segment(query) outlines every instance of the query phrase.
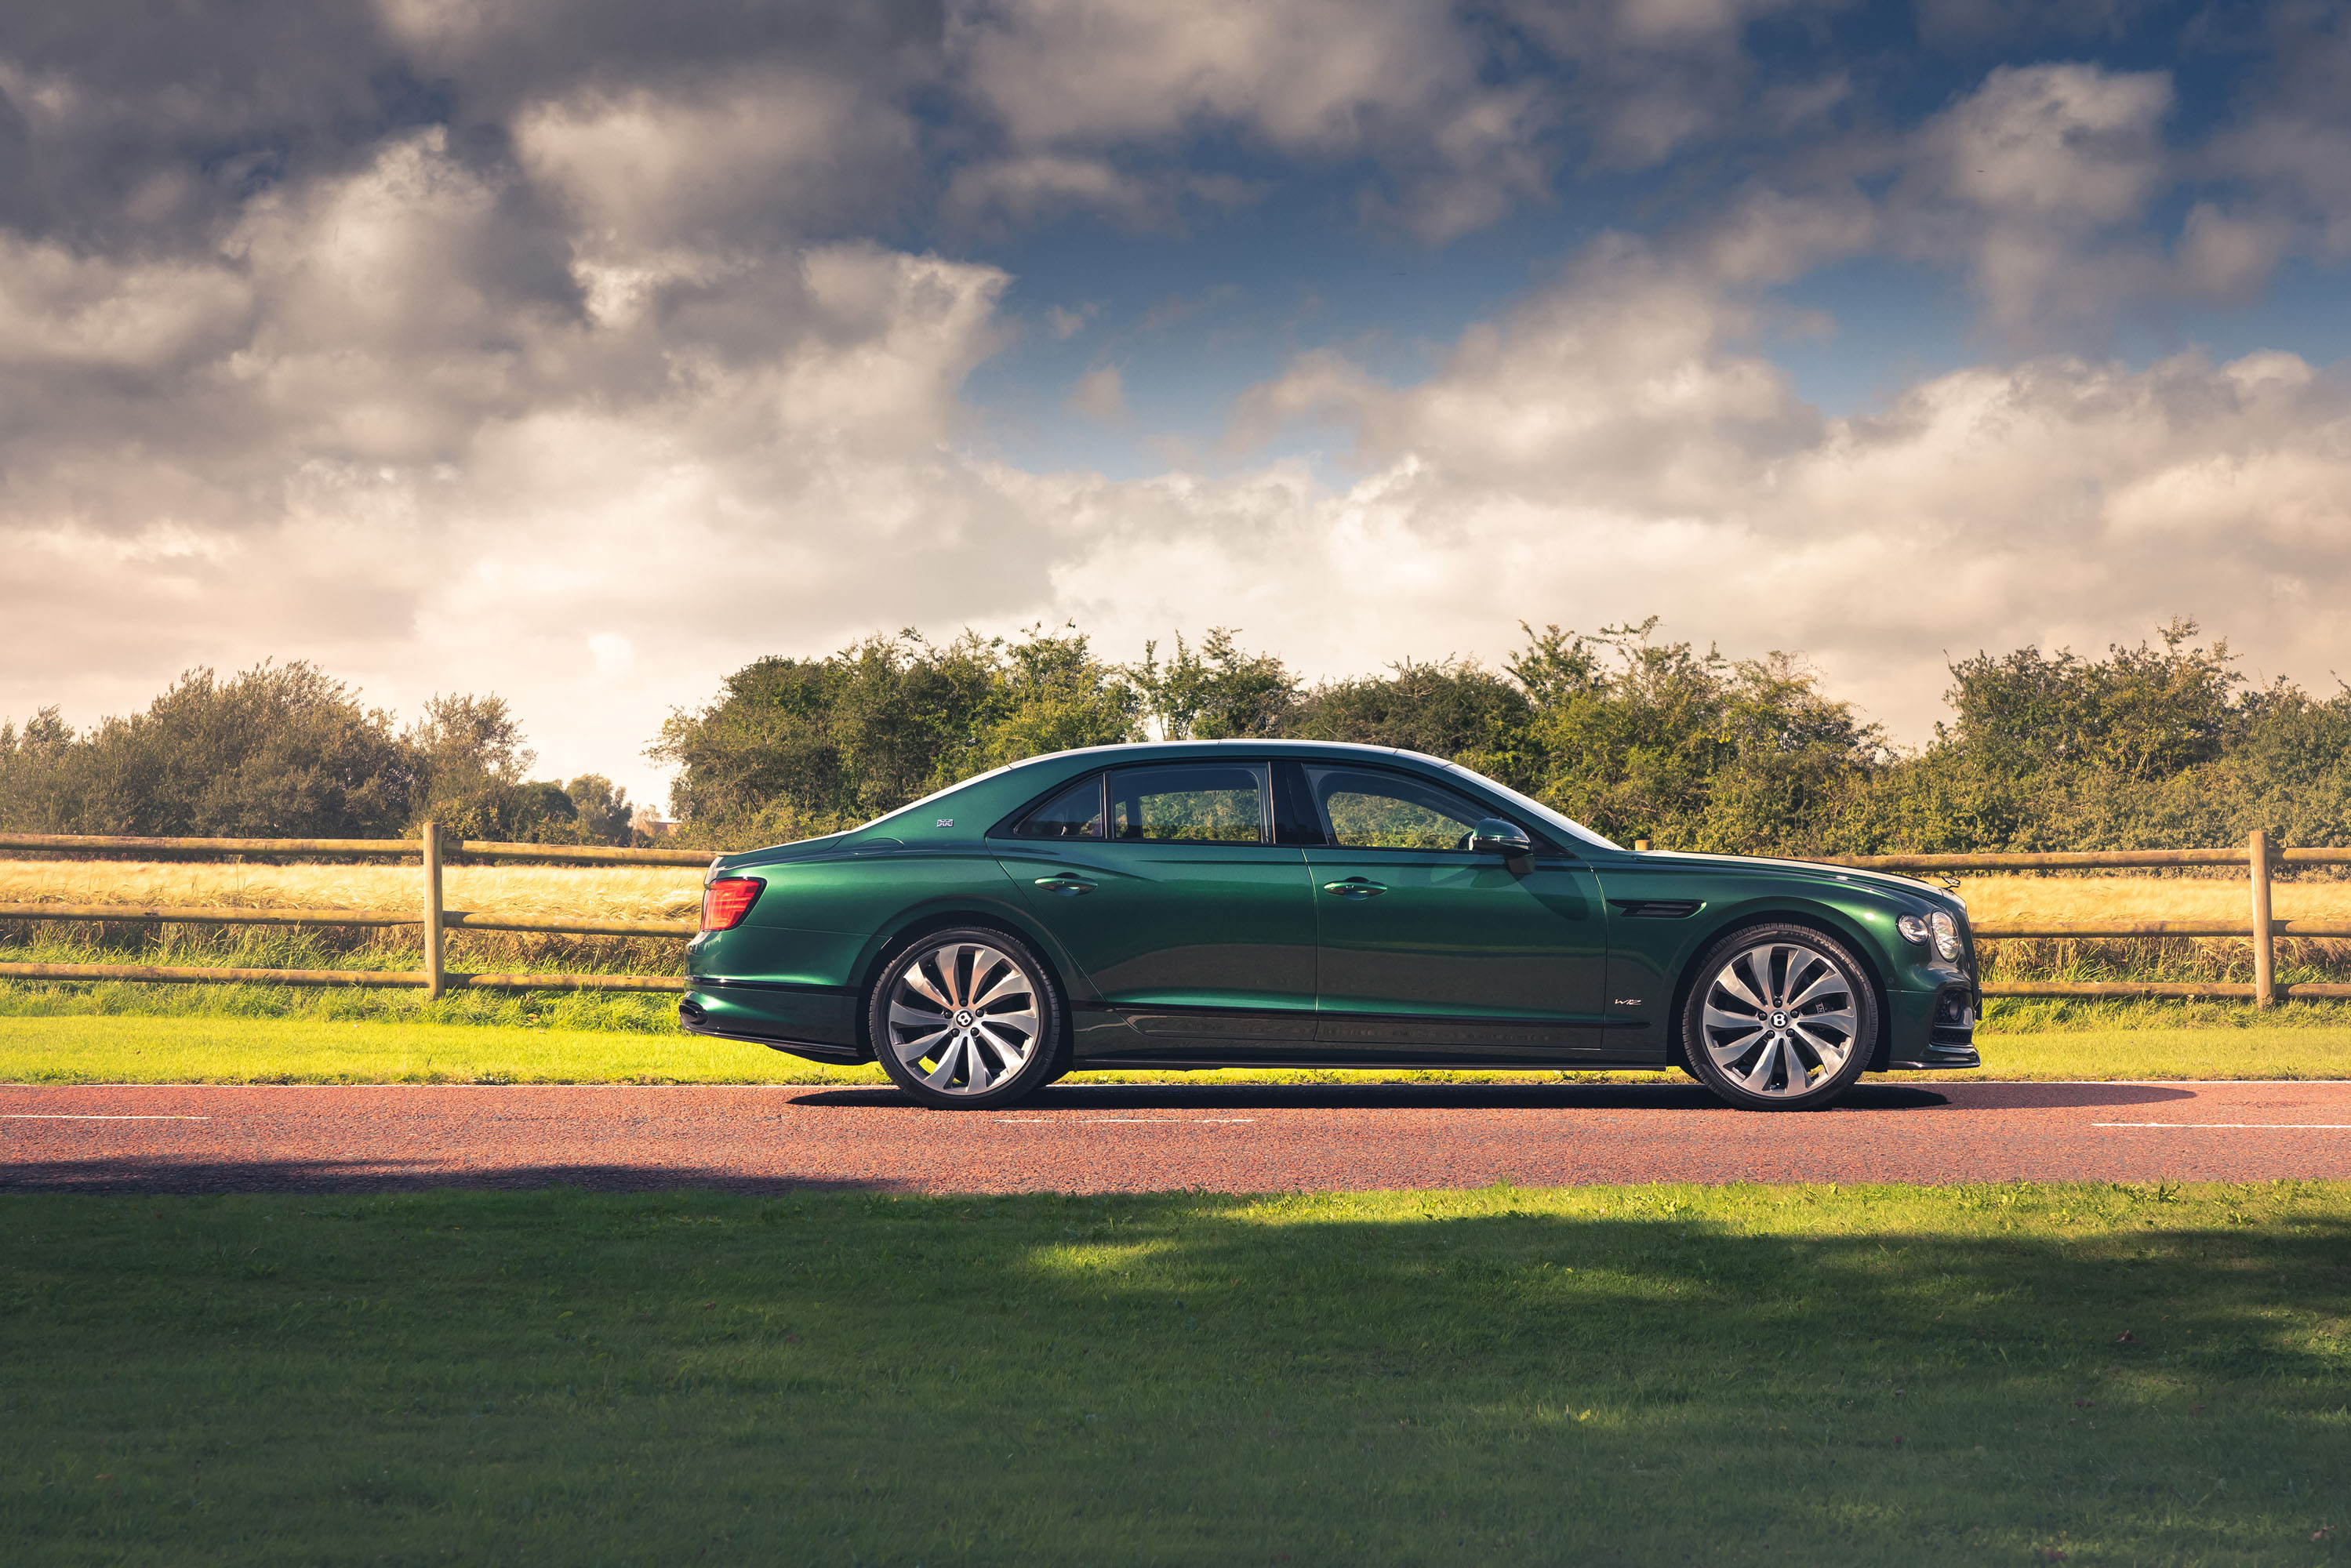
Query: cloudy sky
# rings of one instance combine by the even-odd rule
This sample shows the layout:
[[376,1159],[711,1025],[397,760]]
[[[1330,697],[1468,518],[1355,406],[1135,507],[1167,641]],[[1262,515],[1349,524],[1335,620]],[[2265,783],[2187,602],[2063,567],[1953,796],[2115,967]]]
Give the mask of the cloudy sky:
[[819,653],[877,629],[1005,631],[1074,618],[1110,653],[1221,623],[1315,675],[1512,647],[1520,621],[1590,628],[1643,615],[1736,653],[1801,649],[1900,737],[1924,738],[1949,655],[2038,641],[2095,650],[2184,612],[2229,635],[2254,670],[2327,687],[2351,657],[2351,17],[2342,5],[2016,0],[1797,5],[1771,0],[1034,0],[853,5],[550,0],[88,0],[0,13],[0,713],[57,704],[77,723],[138,707],[183,667],[309,657],[405,712],[435,690],[497,691],[517,704],[550,773],[600,769],[658,793],[641,750],[664,716],[761,653]]

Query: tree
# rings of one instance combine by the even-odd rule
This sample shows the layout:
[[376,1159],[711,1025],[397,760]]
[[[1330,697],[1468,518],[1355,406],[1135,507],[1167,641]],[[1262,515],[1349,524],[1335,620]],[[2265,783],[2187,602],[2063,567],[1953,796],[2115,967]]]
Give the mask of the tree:
[[841,831],[976,772],[1048,751],[1133,738],[1140,701],[1123,671],[1094,657],[1083,634],[1031,628],[1018,643],[967,632],[946,644],[933,644],[911,629],[894,638],[872,637],[822,659],[763,658],[728,676],[717,702],[698,713],[674,712],[649,756],[678,765],[671,800],[689,842],[713,842],[794,837]]
[[500,697],[437,694],[424,704],[423,717],[403,737],[415,760],[416,786],[411,814],[412,826],[429,821],[438,823],[448,839],[527,840],[552,810],[569,813],[570,803],[558,784],[528,784],[523,777],[535,760],[507,703]]
[[1526,694],[1513,682],[1470,661],[1448,659],[1434,663],[1402,662],[1389,666],[1389,674],[1317,684],[1296,706],[1287,732],[1295,737],[1388,746],[1487,768],[1509,779],[1532,710]]
[[610,779],[599,774],[584,774],[571,779],[564,788],[580,838],[587,842],[625,845],[632,841],[634,810],[630,804],[625,788],[618,788]]
[[7,747],[7,782],[0,800],[11,821],[51,831],[203,836],[389,836],[405,818],[414,773],[388,713],[362,706],[356,693],[306,662],[267,663],[223,681],[209,668],[189,670],[141,714],[104,719],[87,736],[74,737],[51,709],[44,710]]
[[2158,632],[2163,647],[2110,645],[2105,661],[2085,661],[2066,649],[2046,656],[2033,644],[1997,658],[1983,653],[1950,665],[1954,684],[1945,695],[1957,717],[1942,739],[2012,773],[2049,768],[2090,769],[2139,780],[2171,774],[2219,756],[2245,711],[2235,698],[2241,681],[2224,639],[2199,647],[2196,622],[2177,617]]
[[1129,672],[1142,697],[1144,713],[1164,740],[1245,738],[1281,735],[1292,718],[1301,695],[1300,682],[1275,655],[1248,655],[1238,647],[1234,628],[1211,628],[1196,654],[1177,633],[1175,657],[1164,666],[1158,663],[1156,642],[1146,643],[1144,661]]
[[1508,665],[1534,708],[1519,765],[1545,800],[1600,831],[1621,838],[1651,838],[1685,847],[1790,851],[1814,841],[1820,821],[1883,758],[1883,736],[1844,704],[1820,693],[1817,674],[1795,655],[1777,651],[1759,659],[1732,661],[1712,647],[1701,655],[1689,642],[1653,642],[1657,619],[1606,627],[1588,636],[1551,626],[1539,633],[1524,626],[1530,645]]

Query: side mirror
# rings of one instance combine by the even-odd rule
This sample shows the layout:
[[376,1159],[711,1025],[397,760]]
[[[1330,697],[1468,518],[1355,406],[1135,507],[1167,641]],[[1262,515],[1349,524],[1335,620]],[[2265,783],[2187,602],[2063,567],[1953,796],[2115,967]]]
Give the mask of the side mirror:
[[1470,847],[1474,852],[1502,854],[1512,872],[1522,872],[1531,868],[1531,841],[1523,831],[1504,820],[1489,818],[1479,821],[1471,831]]

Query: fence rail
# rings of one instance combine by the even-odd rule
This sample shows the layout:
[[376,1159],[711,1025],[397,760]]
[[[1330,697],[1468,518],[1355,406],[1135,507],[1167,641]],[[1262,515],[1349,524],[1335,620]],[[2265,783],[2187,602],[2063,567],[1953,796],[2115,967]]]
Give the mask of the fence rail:
[[[433,998],[453,989],[503,989],[679,991],[684,980],[676,976],[569,974],[454,974],[442,962],[442,937],[448,929],[685,939],[699,928],[695,921],[629,922],[529,917],[446,909],[442,899],[442,870],[447,857],[563,863],[707,866],[712,855],[693,851],[443,841],[436,824],[425,824],[419,840],[231,839],[0,833],[0,849],[78,854],[213,854],[416,858],[423,874],[419,905],[414,911],[0,904],[0,919],[226,925],[420,926],[425,962],[418,971],[245,969],[128,965],[0,964],[0,978],[119,979],[185,983],[256,981],[287,985],[423,988]],[[2022,981],[1987,984],[1986,996],[2021,998],[2162,998],[2243,999],[2265,1008],[2281,999],[2351,998],[2351,984],[2277,983],[2273,975],[2277,938],[2351,938],[2351,924],[2274,919],[2271,912],[2271,875],[2280,866],[2351,864],[2351,848],[2276,848],[2256,831],[2242,848],[1821,857],[1824,863],[1896,872],[2037,871],[2242,865],[2249,873],[2249,918],[2243,924],[2162,920],[2123,923],[1991,922],[1972,927],[1980,939],[2180,937],[2246,939],[2253,946],[2252,983]]]
[[0,963],[0,979],[111,979],[159,983],[262,983],[294,986],[423,988],[431,998],[454,989],[677,992],[684,988],[682,977],[649,975],[451,973],[443,961],[443,935],[449,929],[611,936],[688,939],[699,929],[695,921],[631,922],[522,916],[448,909],[444,905],[442,873],[445,857],[571,863],[706,866],[714,857],[700,852],[463,841],[444,844],[437,824],[426,824],[417,841],[179,838],[0,833],[0,849],[87,854],[251,854],[418,859],[422,894],[413,911],[47,904],[0,904],[0,919],[79,921],[100,923],[419,927],[423,936],[424,964],[418,971],[312,970],[136,965]]
[[2351,985],[2278,984],[2273,975],[2276,938],[2351,936],[2351,925],[2275,920],[2272,912],[2272,873],[2280,865],[2351,864],[2351,849],[2273,847],[2262,831],[2254,831],[2241,849],[2216,849],[1968,853],[1823,857],[1827,863],[1894,872],[2039,871],[2243,865],[2249,875],[2249,920],[2243,925],[2190,921],[2148,921],[2100,925],[2073,922],[1986,923],[1972,928],[1978,938],[2244,937],[2252,943],[2254,974],[2252,983],[2021,981],[1985,984],[1984,996],[2025,998],[2244,998],[2265,1009],[2281,999],[2351,997]]
[[[256,839],[0,833],[0,849],[80,854],[130,853],[165,856],[188,853],[393,858],[423,855],[424,840]],[[439,842],[439,852],[445,857],[539,862],[556,863],[661,865],[706,867],[715,857],[712,852],[587,845],[535,844],[467,840]]]

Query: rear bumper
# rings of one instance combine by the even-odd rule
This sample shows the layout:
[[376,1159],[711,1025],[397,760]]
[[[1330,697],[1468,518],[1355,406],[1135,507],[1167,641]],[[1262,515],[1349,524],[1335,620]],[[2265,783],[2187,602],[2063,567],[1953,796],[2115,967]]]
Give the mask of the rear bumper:
[[761,1044],[827,1063],[852,1064],[872,1060],[858,1036],[856,997],[847,989],[726,980],[706,977],[689,977],[679,1009],[679,1026],[684,1032]]

